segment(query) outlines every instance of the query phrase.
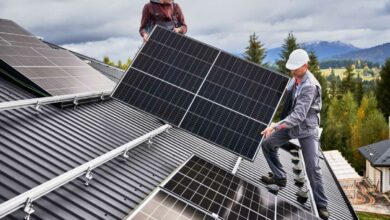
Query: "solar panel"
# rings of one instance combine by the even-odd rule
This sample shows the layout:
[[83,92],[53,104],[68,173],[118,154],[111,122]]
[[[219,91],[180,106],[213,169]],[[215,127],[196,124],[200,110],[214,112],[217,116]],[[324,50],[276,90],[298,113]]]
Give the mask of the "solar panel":
[[248,159],[253,160],[257,154],[262,138],[259,133],[270,123],[278,105],[289,79],[283,75],[275,73],[258,65],[249,62],[188,37],[174,33],[159,26],[156,26],[149,39],[138,53],[131,66],[118,85],[112,96],[122,101],[159,118],[189,131]]
[[108,79],[69,52],[64,50],[59,50],[47,48],[22,47],[16,46],[0,46],[0,67],[8,70],[12,78],[16,78],[36,87],[45,95],[61,95],[78,93],[96,91],[104,91],[113,89],[115,85]]
[[197,156],[194,156],[162,187],[167,191],[188,202],[196,205],[201,209],[206,211],[213,216],[217,216],[221,219],[303,219],[318,219],[310,213],[297,207],[278,197],[252,184]]
[[206,220],[214,220],[216,219],[208,215],[204,212],[181,200],[163,191],[159,190],[158,189],[157,193],[133,213],[133,217],[130,219],[137,220],[157,220],[155,219],[168,220],[176,219],[185,220],[193,219]]

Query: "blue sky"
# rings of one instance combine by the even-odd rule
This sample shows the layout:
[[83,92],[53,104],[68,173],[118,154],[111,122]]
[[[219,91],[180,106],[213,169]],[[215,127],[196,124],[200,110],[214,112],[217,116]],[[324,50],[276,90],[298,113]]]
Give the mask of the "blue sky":
[[[256,0],[243,0],[239,1],[227,0],[176,0],[181,6],[185,14],[189,29],[188,35],[231,52],[242,52],[247,44],[248,36],[255,31],[267,48],[279,47],[289,31],[293,31],[299,42],[307,42],[323,40],[328,41],[335,41],[339,40],[363,48],[385,43],[390,41],[390,0],[361,1],[351,0],[277,0],[270,1]],[[106,55],[116,60],[134,56],[142,41],[138,34],[138,30],[142,8],[147,1],[127,0],[115,0],[111,1],[95,0],[0,0],[0,17],[13,20],[26,28],[35,35],[42,36],[45,40],[56,43],[85,54],[100,59]]]

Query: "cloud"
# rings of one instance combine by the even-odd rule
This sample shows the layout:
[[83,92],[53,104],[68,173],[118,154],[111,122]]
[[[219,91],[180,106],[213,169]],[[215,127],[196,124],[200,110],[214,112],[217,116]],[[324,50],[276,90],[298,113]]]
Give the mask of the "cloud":
[[94,41],[82,43],[72,44],[66,44],[62,46],[68,49],[88,56],[97,59],[101,60],[104,56],[108,56],[111,60],[116,61],[121,60],[125,62],[128,58],[132,58],[135,56],[135,52],[139,49],[140,45],[142,45],[142,41],[140,39],[126,38],[110,38],[105,40],[99,41]]
[[[299,42],[316,41],[321,40],[334,41],[339,40],[360,47],[369,47],[388,42],[390,29],[390,4],[388,0],[365,1],[345,0],[275,0],[271,1],[257,0],[234,1],[230,0],[199,0],[195,1],[177,0],[184,11],[189,28],[188,35],[228,51],[236,53],[245,50],[250,33],[257,32],[262,42],[268,48],[280,46],[289,31],[293,31]],[[138,29],[143,6],[147,1],[116,0],[111,2],[102,0],[43,0],[39,1],[23,0],[0,0],[0,17],[12,19],[35,34],[43,37],[48,41],[69,46],[78,51],[82,50],[87,54],[101,59],[104,55],[126,59],[130,55],[136,53],[137,49],[142,43],[138,34]]]

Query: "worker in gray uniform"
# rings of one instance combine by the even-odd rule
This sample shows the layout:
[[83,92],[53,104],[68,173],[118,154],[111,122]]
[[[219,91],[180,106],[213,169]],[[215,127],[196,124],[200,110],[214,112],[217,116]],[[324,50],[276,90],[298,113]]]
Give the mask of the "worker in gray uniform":
[[287,143],[291,139],[298,139],[301,146],[309,180],[313,191],[314,197],[320,217],[324,219],[329,219],[329,214],[327,207],[327,198],[324,191],[322,174],[319,164],[319,154],[320,154],[318,130],[320,119],[319,114],[321,110],[322,103],[321,96],[321,87],[319,83],[312,73],[308,69],[309,56],[306,51],[302,49],[297,49],[291,53],[285,67],[290,70],[293,77],[287,87],[286,95],[290,97],[286,99],[287,112],[281,121],[268,127],[261,133],[265,138],[262,144],[263,153],[272,172],[271,176],[262,176],[261,179],[265,184],[275,184],[279,186],[285,187],[287,182],[286,175],[278,156],[279,147]]

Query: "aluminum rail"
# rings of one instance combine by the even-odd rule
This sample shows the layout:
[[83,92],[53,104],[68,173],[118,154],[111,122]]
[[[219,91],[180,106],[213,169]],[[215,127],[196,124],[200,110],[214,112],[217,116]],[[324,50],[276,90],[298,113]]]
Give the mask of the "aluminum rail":
[[0,111],[8,110],[26,107],[33,106],[38,110],[40,106],[50,104],[58,103],[62,102],[73,101],[76,105],[78,104],[78,100],[89,98],[95,98],[99,97],[102,99],[106,96],[107,96],[111,95],[112,91],[113,90],[105,90],[107,91],[97,92],[91,92],[75,94],[56,96],[47,97],[30,99],[13,101],[5,102],[1,102],[0,105]]
[[133,148],[145,142],[150,141],[154,137],[164,132],[166,132],[172,127],[166,124],[142,136],[135,139],[128,143],[94,159],[69,171],[46,182],[1,204],[0,205],[0,219],[13,212],[20,208],[24,207],[24,210],[27,214],[26,219],[29,219],[29,217],[34,211],[31,206],[32,202],[73,180],[85,174],[87,179],[86,186],[92,178],[92,170],[121,155],[127,158],[127,152]]
[[303,156],[302,149],[299,147],[298,151],[301,162],[303,168],[305,179],[307,184],[307,188],[308,188],[312,212],[317,218],[319,218],[319,214],[317,208],[316,202],[315,201],[314,196],[310,182],[310,181],[307,174],[307,170],[305,164],[304,158]]

